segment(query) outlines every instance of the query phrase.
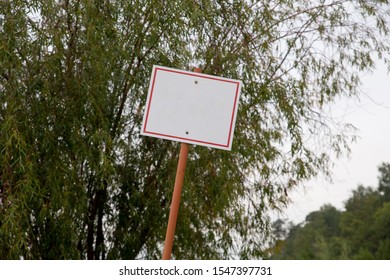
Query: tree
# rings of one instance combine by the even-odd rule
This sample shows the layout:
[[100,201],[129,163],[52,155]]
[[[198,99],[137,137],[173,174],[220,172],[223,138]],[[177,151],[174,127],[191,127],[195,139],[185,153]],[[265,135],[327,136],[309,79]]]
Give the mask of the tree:
[[[269,231],[266,209],[282,207],[288,200],[288,192],[297,184],[321,172],[328,173],[332,153],[340,154],[348,150],[350,138],[348,127],[340,126],[327,116],[323,109],[340,96],[354,96],[358,94],[358,71],[372,70],[375,55],[387,63],[388,42],[387,1],[305,0],[255,1],[175,1],[147,0],[89,1],[85,0],[41,1],[14,0],[0,2],[0,258],[51,259],[159,258],[166,224],[178,152],[176,143],[140,137],[139,131],[151,67],[154,63],[188,70],[200,65],[204,73],[242,79],[243,86],[232,153],[211,150],[201,147],[191,147],[173,255],[177,258],[249,258],[261,256],[265,237]],[[314,141],[308,143],[305,137],[313,137]]]
[[379,210],[382,204],[381,198],[377,190],[375,190],[370,187],[359,186],[352,194],[352,197],[345,202],[345,207],[346,211],[343,214],[340,221],[340,228],[343,236],[347,239],[351,258],[364,259],[374,259],[374,253],[377,241],[374,237],[371,226],[375,213]]
[[272,259],[337,259],[341,257],[342,247],[339,238],[340,234],[339,223],[341,212],[327,203],[326,205],[322,206],[319,211],[312,212],[307,215],[304,223],[292,226],[287,234],[287,237],[283,240],[281,248],[272,254]]
[[390,164],[388,163],[383,163],[378,167],[379,173],[380,171],[379,182],[378,191],[380,192],[383,197],[384,200],[388,202],[390,201]]
[[374,238],[376,242],[375,245],[375,258],[380,259],[390,259],[390,202],[385,202],[381,208],[374,214],[374,220],[371,226]]
[[[368,187],[358,186],[358,188],[352,192],[352,196],[345,202],[345,211],[339,211],[331,205],[325,205],[321,207],[319,211],[312,212],[307,215],[304,223],[297,225],[291,227],[287,234],[286,238],[281,239],[268,250],[271,254],[271,258],[276,259],[390,259],[390,203],[384,199],[384,193],[379,191],[384,184],[383,182],[386,177],[386,169],[387,163],[383,163],[378,169],[380,174],[379,179],[378,190]],[[275,225],[280,227],[280,223],[275,223]]]

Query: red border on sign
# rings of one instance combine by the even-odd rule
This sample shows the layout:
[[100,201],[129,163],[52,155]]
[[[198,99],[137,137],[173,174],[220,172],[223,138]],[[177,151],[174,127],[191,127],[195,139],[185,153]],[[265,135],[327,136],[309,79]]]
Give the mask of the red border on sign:
[[[146,117],[143,129],[144,133],[150,134],[158,136],[168,137],[172,139],[183,140],[204,144],[216,146],[227,148],[229,148],[232,136],[235,108],[236,110],[238,96],[239,92],[239,82],[228,80],[222,78],[202,75],[197,74],[196,72],[192,73],[188,72],[183,72],[178,70],[155,67],[154,70],[150,94],[149,101],[147,107]],[[171,135],[160,133],[145,130],[147,126],[149,115],[150,109],[153,97],[153,95],[157,73],[158,70],[175,73],[203,78],[213,80],[219,81],[236,84],[236,90],[233,107],[230,123],[229,133],[228,140],[226,145],[217,143],[204,141],[195,139],[182,137]]]

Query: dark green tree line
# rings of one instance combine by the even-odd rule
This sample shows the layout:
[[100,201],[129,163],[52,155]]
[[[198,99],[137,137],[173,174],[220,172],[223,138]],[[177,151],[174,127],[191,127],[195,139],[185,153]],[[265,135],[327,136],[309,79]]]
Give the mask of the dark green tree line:
[[279,259],[384,259],[390,259],[390,204],[387,196],[390,186],[383,183],[389,178],[390,172],[390,164],[384,163],[379,168],[379,182],[377,190],[370,187],[359,186],[352,192],[352,196],[345,202],[345,210],[341,211],[330,205],[325,205],[318,211],[310,213],[303,224],[293,225],[288,231],[284,238],[279,238],[277,245],[274,249],[272,258]]
[[[328,173],[330,155],[347,152],[350,139],[348,127],[338,126],[321,111],[339,96],[354,96],[358,94],[359,79],[358,72],[372,69],[376,57],[388,61],[388,1],[303,1],[275,0],[247,1],[79,0],[13,0],[0,2],[0,259],[108,259],[160,258],[178,154],[178,145],[172,142],[140,137],[139,130],[152,65],[157,64],[189,70],[198,65],[205,73],[243,80],[243,86],[232,153],[216,151],[201,147],[191,147],[190,155],[173,253],[175,258],[256,258],[262,255],[264,238],[269,231],[266,209],[282,207],[288,200],[288,193],[296,184],[321,172]],[[315,142],[306,142],[306,136],[312,136]]]

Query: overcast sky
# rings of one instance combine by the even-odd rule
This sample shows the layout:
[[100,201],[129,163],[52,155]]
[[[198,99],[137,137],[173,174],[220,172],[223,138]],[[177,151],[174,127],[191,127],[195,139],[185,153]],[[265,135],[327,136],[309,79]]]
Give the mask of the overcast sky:
[[336,161],[336,165],[333,171],[333,183],[329,183],[321,178],[308,182],[304,185],[297,188],[291,195],[292,202],[281,217],[297,223],[304,221],[307,214],[318,209],[327,202],[341,210],[343,209],[344,203],[351,195],[352,190],[356,189],[359,184],[367,186],[377,187],[378,167],[382,162],[390,162],[390,80],[385,66],[379,65],[373,74],[366,74],[363,78],[363,89],[367,96],[362,95],[359,100],[344,100],[338,103],[336,109],[337,113],[345,116],[345,121],[351,123],[359,129],[358,134],[359,138],[357,142],[351,146],[352,151],[349,159],[344,158]]

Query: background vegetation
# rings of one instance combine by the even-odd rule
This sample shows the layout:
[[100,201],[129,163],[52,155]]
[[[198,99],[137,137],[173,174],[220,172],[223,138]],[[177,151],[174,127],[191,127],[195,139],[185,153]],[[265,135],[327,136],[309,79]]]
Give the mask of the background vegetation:
[[275,221],[274,228],[277,238],[273,248],[272,259],[358,259],[366,260],[377,259],[390,259],[390,163],[383,163],[379,168],[379,182],[377,188],[359,186],[345,203],[345,210],[339,210],[329,204],[322,206],[320,210],[308,214],[304,222],[297,226],[282,220]]

